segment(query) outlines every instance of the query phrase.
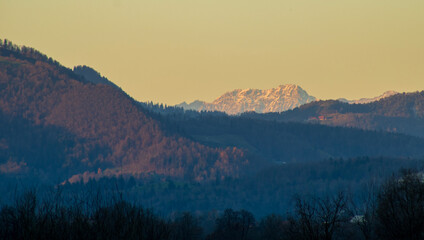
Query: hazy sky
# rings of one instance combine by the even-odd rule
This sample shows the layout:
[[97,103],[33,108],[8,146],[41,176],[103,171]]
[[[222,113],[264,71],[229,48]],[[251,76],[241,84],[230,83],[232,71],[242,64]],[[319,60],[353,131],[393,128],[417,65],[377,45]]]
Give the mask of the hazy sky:
[[17,44],[31,46],[50,56],[68,67],[87,65],[92,67],[121,87],[137,100],[173,104],[198,99],[210,101],[227,91],[238,88],[254,88],[265,89],[288,83],[298,84],[312,95],[322,99],[345,97],[349,99],[376,96],[387,90],[406,91],[424,90],[424,0],[418,0],[36,0],[0,0],[0,38],[6,38]]

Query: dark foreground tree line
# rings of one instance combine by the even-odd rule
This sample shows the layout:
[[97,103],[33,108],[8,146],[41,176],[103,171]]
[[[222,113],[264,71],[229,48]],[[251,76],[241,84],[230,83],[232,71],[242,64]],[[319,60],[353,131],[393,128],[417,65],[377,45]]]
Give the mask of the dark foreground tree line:
[[59,190],[40,199],[34,190],[27,191],[17,197],[13,204],[2,206],[0,212],[0,239],[185,239],[224,239],[232,240],[265,239],[269,240],[288,239],[328,240],[337,239],[424,239],[424,181],[422,173],[411,170],[402,170],[398,176],[393,176],[380,186],[372,186],[363,197],[348,195],[342,192],[337,194],[319,197],[313,196],[294,196],[294,210],[285,216],[272,214],[258,220],[249,211],[227,209],[205,225],[204,218],[188,212],[174,215],[170,217],[163,217],[151,210],[123,200],[119,195],[107,200],[99,194],[89,201],[83,197],[64,200]]

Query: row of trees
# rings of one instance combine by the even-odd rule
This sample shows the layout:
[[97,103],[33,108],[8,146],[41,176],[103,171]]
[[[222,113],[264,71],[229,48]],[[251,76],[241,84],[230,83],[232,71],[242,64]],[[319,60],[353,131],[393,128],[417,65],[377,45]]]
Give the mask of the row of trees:
[[201,222],[204,218],[187,213],[177,214],[167,218],[161,217],[153,211],[122,200],[122,196],[114,197],[109,200],[102,198],[98,195],[91,201],[82,198],[71,201],[64,201],[59,191],[40,201],[34,191],[29,191],[18,197],[14,204],[1,206],[0,215],[0,239],[186,239],[213,239],[232,240],[265,239],[269,240],[292,239],[324,240],[339,239],[424,239],[424,187],[423,174],[412,170],[404,170],[399,176],[391,178],[380,186],[370,189],[367,196],[358,202],[358,196],[349,196],[344,193],[319,197],[313,196],[295,196],[294,201],[295,205],[294,210],[285,216],[274,214],[265,217],[257,222],[251,212],[243,210],[236,211],[229,208],[215,218],[214,228],[210,230]]
[[[59,67],[63,70],[65,70],[65,68],[61,66],[61,64],[44,54],[33,48],[25,46],[20,46],[15,44],[11,41],[7,39],[2,40],[1,38],[0,41],[0,52],[2,56],[11,56],[26,60],[31,62],[40,61],[49,63]],[[70,73],[70,70],[66,72]]]

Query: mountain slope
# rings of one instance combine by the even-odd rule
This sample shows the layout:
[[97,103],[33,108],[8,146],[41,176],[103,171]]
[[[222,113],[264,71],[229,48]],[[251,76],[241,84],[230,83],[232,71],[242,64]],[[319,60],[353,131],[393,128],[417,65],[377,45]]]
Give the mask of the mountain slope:
[[[79,153],[69,149],[68,156],[76,155],[78,160],[84,165],[87,172],[97,172],[99,168],[102,175],[130,174],[135,175],[151,173],[182,177],[198,180],[213,179],[226,176],[237,177],[240,172],[248,163],[243,151],[235,148],[229,148],[225,149],[208,147],[179,136],[165,132],[160,122],[153,118],[134,101],[123,92],[112,86],[108,85],[90,83],[73,72],[34,50],[29,48],[20,48],[8,42],[0,46],[0,108],[4,115],[13,118],[22,118],[35,126],[60,128],[65,130],[68,135],[78,145]],[[27,168],[36,168],[28,159]],[[72,174],[79,174],[80,169],[71,169]],[[8,159],[0,159],[1,163],[5,163]]]
[[236,115],[245,112],[254,111],[259,113],[274,112],[282,112],[316,100],[315,97],[308,95],[307,92],[297,85],[288,84],[286,85],[280,85],[279,87],[265,90],[253,89],[238,89],[224,94],[211,103],[208,103],[200,101],[195,101],[189,104],[185,103],[186,102],[176,105],[187,110],[206,111],[217,111],[226,112],[227,114]]

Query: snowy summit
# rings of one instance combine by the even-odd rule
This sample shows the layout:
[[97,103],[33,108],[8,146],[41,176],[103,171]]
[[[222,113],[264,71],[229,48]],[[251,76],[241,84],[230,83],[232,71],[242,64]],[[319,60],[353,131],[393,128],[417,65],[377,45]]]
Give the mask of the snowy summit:
[[202,102],[197,100],[189,104],[185,103],[186,102],[176,105],[187,110],[206,111],[220,111],[228,113],[226,114],[236,115],[245,112],[254,111],[258,113],[277,112],[281,112],[286,111],[316,100],[315,96],[309,96],[307,92],[297,85],[291,84],[284,85],[281,85],[275,88],[265,90],[253,89],[237,89],[226,93],[216,99],[211,103]]

